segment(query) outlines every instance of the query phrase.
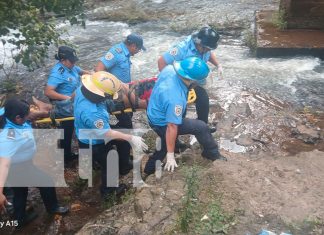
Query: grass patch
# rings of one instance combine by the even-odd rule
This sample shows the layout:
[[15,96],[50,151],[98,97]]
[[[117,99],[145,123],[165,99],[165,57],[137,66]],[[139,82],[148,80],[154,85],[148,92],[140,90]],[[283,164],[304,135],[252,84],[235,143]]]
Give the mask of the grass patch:
[[213,201],[207,205],[207,212],[201,219],[197,224],[195,228],[196,234],[216,234],[220,233],[227,234],[230,227],[234,225],[235,225],[234,218],[234,216],[228,214],[222,209],[220,205],[220,201],[215,200]]
[[18,85],[16,80],[12,79],[4,79],[1,83],[0,85],[0,89],[1,93],[14,93],[18,91]]
[[124,203],[128,202],[132,199],[134,198],[135,194],[135,188],[130,188],[132,189],[127,190],[124,195],[122,195],[120,199],[122,203]]
[[249,47],[250,51],[254,54],[256,51],[257,45],[257,41],[253,31],[251,30],[246,30],[244,33],[243,41],[245,46]]
[[80,192],[84,190],[88,185],[88,180],[86,179],[77,178],[72,184],[72,187],[73,191]]
[[201,168],[196,165],[191,166],[193,167],[184,167],[185,178],[186,188],[186,192],[182,200],[182,208],[179,212],[179,214],[176,226],[174,230],[170,231],[169,235],[170,234],[181,232],[191,234],[217,234],[221,233],[226,234],[231,227],[235,225],[235,220],[234,215],[231,215],[224,211],[221,206],[221,200],[214,195],[211,195],[209,201],[199,201],[199,194],[200,190],[199,188],[201,181],[202,183],[200,176]]
[[277,28],[281,30],[283,30],[287,28],[286,13],[284,10],[279,10],[279,11],[273,14],[272,19],[272,24]]
[[185,174],[186,176],[185,181],[187,189],[186,188],[186,193],[183,199],[183,208],[180,213],[179,218],[179,226],[181,231],[187,233],[189,230],[191,226],[190,226],[195,220],[195,215],[197,214],[198,210],[198,202],[197,195],[199,187],[198,167],[194,165],[195,166],[193,166],[187,170],[185,170]]
[[103,208],[105,209],[109,209],[114,206],[118,204],[118,199],[115,193],[110,193],[112,194],[107,195],[104,199],[102,203]]
[[316,217],[314,218],[309,218],[305,219],[302,223],[296,224],[298,223],[291,223],[287,224],[288,227],[291,233],[291,234],[298,235],[310,234],[311,235],[322,235],[324,230],[324,223],[323,219]]

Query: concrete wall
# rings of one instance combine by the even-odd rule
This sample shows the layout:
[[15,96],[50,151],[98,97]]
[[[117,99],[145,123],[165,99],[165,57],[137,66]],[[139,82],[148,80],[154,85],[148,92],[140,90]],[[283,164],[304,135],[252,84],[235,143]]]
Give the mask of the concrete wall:
[[284,12],[286,17],[287,25],[287,29],[324,29],[324,0],[280,0],[280,10]]

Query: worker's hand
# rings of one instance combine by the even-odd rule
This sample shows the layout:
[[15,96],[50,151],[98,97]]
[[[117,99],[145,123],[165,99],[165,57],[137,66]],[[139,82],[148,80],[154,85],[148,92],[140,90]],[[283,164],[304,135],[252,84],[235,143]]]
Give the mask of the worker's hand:
[[148,150],[148,146],[147,146],[142,138],[138,136],[132,136],[131,141],[133,147],[135,151],[142,151],[140,150],[146,151]]
[[218,66],[218,75],[219,79],[223,79],[223,68],[221,64],[218,64],[217,68]]
[[2,193],[0,193],[0,212],[6,211],[6,207],[5,207],[8,203],[8,202],[4,194]]
[[167,170],[173,172],[175,167],[179,167],[178,166],[175,160],[174,153],[175,152],[170,153],[168,152],[166,156],[167,157],[167,161],[165,166],[164,169],[165,170]]

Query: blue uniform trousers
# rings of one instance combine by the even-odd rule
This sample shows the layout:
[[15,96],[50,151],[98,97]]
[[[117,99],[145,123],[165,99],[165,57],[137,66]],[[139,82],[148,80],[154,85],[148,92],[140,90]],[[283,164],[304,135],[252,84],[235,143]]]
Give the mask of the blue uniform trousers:
[[[205,152],[218,153],[218,147],[210,132],[209,128],[206,123],[200,120],[184,118],[181,125],[178,125],[178,135],[182,135],[191,134],[195,136],[197,140],[203,147]],[[163,161],[165,157],[167,152],[166,141],[166,132],[167,126],[156,126],[150,124],[151,128],[156,132],[161,139],[161,150],[156,150],[152,156],[151,156],[146,164],[144,171],[147,174],[151,174],[155,172],[155,164],[157,160]]]
[[[50,186],[48,187],[38,187],[42,199],[45,206],[46,210],[50,213],[55,210],[58,205],[57,197],[53,179],[45,172],[33,165],[32,161],[28,161],[26,162],[11,164],[7,181],[14,186],[15,182],[20,183],[26,185],[32,185],[33,181],[37,181],[37,178],[42,184]],[[17,220],[19,224],[23,223],[25,216],[25,212],[27,200],[28,192],[28,187],[11,187],[14,194],[13,202],[14,210],[14,219]]]

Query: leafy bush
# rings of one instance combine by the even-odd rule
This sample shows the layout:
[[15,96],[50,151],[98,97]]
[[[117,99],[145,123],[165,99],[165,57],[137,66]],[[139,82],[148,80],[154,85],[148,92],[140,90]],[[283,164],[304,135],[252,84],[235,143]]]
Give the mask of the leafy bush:
[[40,66],[46,56],[49,45],[53,43],[57,45],[65,42],[60,39],[60,33],[55,28],[55,17],[62,16],[72,24],[81,24],[85,26],[83,7],[84,0],[56,0],[52,1],[44,0],[27,0],[23,1],[11,0],[0,0],[0,36],[3,45],[10,43],[14,45],[17,52],[14,56],[15,63],[21,63],[26,66],[31,70]]

